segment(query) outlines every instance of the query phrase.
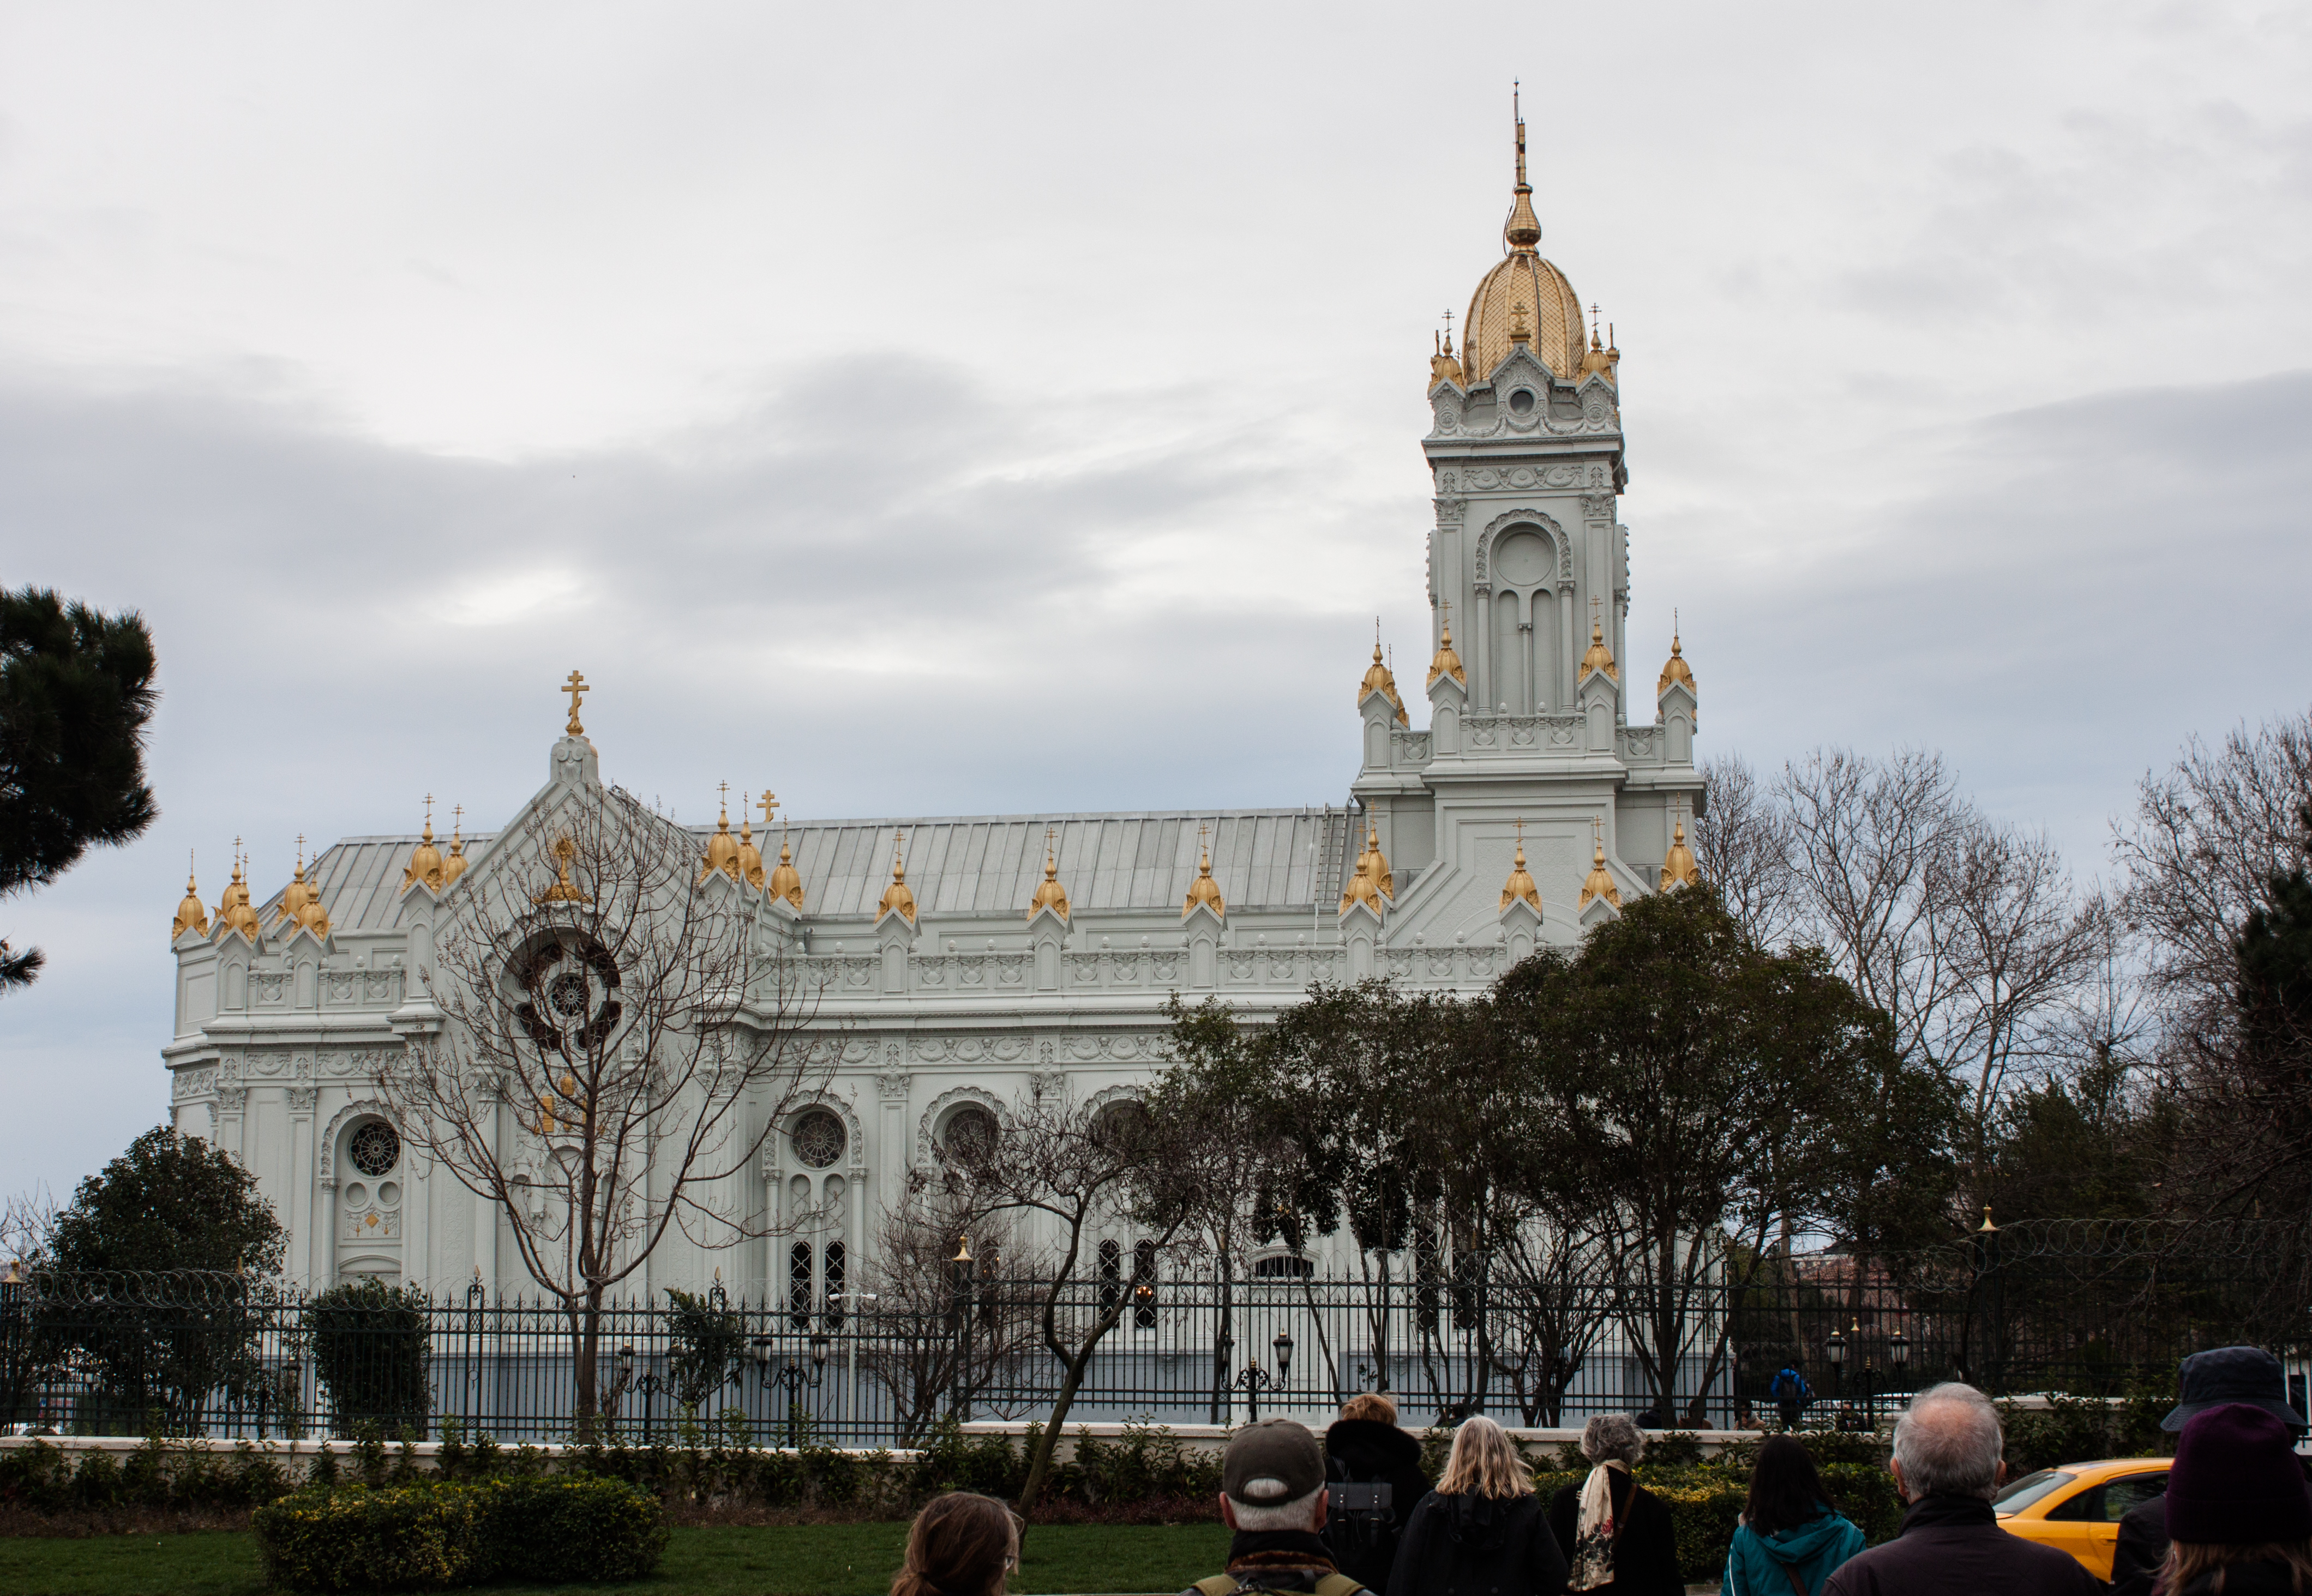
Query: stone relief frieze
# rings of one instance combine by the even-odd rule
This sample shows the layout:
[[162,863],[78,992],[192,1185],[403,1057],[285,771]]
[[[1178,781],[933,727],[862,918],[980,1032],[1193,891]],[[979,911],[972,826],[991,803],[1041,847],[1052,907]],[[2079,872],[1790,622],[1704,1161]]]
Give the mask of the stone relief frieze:
[[876,1078],[879,1099],[884,1102],[904,1102],[908,1095],[912,1081],[912,1076],[904,1072],[879,1074]]
[[927,1168],[933,1161],[933,1134],[952,1109],[967,1104],[982,1107],[994,1115],[1001,1126],[1011,1119],[1003,1095],[983,1086],[968,1085],[951,1088],[939,1095],[919,1117],[915,1163]]

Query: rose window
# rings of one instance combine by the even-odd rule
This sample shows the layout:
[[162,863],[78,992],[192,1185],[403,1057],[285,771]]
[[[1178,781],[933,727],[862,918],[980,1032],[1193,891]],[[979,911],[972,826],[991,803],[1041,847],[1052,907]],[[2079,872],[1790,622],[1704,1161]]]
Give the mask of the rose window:
[[363,1124],[355,1131],[347,1145],[347,1160],[360,1172],[373,1178],[386,1174],[397,1165],[400,1151],[398,1137],[391,1127],[381,1121],[371,1121]]
[[845,1152],[848,1138],[842,1121],[834,1113],[823,1109],[814,1109],[800,1116],[791,1135],[796,1157],[807,1166],[817,1170],[833,1165]]
[[995,1150],[999,1131],[995,1118],[985,1108],[974,1105],[958,1109],[947,1121],[941,1143],[949,1156],[963,1164],[976,1164],[991,1156]]

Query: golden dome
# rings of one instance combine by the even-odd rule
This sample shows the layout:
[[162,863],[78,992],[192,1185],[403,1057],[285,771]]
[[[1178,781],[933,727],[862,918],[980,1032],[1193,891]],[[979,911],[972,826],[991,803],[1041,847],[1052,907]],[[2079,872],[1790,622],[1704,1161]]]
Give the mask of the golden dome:
[[1461,363],[1453,352],[1450,336],[1449,331],[1440,338],[1433,337],[1433,352],[1432,359],[1432,387],[1440,381],[1447,381],[1458,386],[1466,386],[1466,378]]
[[735,882],[743,880],[739,863],[739,841],[729,831],[726,798],[721,811],[717,833],[709,839],[697,881],[702,885],[714,873],[722,872]]
[[1516,122],[1517,177],[1512,210],[1503,230],[1509,255],[1487,274],[1475,291],[1465,322],[1461,363],[1473,381],[1485,379],[1518,343],[1525,344],[1555,377],[1572,381],[1582,365],[1581,313],[1578,298],[1561,272],[1535,251],[1542,231],[1530,205],[1531,188],[1526,179],[1524,123]]
[[736,859],[739,875],[745,884],[759,890],[766,886],[766,874],[761,853],[753,842],[749,819],[742,809],[742,822]]
[[1506,880],[1500,902],[1500,910],[1506,911],[1514,902],[1521,900],[1528,903],[1537,915],[1543,912],[1542,902],[1536,884],[1529,873],[1522,847],[1520,821],[1512,869]]
[[208,929],[208,916],[198,896],[191,861],[188,855],[188,874],[185,896],[178,907],[171,933],[171,943],[188,930],[206,936]]
[[771,897],[787,900],[799,912],[804,906],[804,890],[799,873],[793,864],[788,842],[783,834],[779,862],[768,878],[767,890]]
[[1667,891],[1675,886],[1692,885],[1698,880],[1698,868],[1695,855],[1686,842],[1682,816],[1676,824],[1672,843],[1666,856],[1660,877],[1660,890]]
[[1409,726],[1409,719],[1390,670],[1384,661],[1381,645],[1377,639],[1372,661],[1358,689],[1356,702],[1360,708],[1366,699],[1377,692],[1384,695],[1394,707],[1397,722]]
[[1364,868],[1373,884],[1382,894],[1393,900],[1394,893],[1393,876],[1385,855],[1378,842],[1377,831],[1370,826]]
[[462,807],[453,808],[453,836],[449,853],[442,862],[442,878],[444,890],[465,872],[469,863],[463,852],[461,833]]
[[431,794],[426,797],[426,816],[421,841],[413,850],[400,890],[405,893],[412,886],[422,883],[437,894],[445,885],[442,856],[434,842],[430,822]]
[[877,916],[878,922],[887,914],[896,911],[912,925],[916,920],[916,905],[913,894],[905,883],[903,860],[899,850],[904,833],[895,833],[895,854],[891,883],[886,889],[880,902]]
[[1694,676],[1688,664],[1683,659],[1681,641],[1674,627],[1673,644],[1669,658],[1664,666],[1658,682],[1657,695],[1666,691],[1673,682],[1681,684],[1698,697]]
[[244,876],[241,862],[237,859],[232,879],[223,894],[217,911],[215,934],[220,938],[229,931],[238,931],[253,944],[258,940],[261,931],[261,923],[253,907]]
[[1618,889],[1606,866],[1601,839],[1596,844],[1593,855],[1593,866],[1581,890],[1577,908],[1585,907],[1593,900],[1601,898],[1616,909],[1622,907]]
[[1618,670],[1610,650],[1603,642],[1601,624],[1593,616],[1593,632],[1591,642],[1581,663],[1576,680],[1586,680],[1593,671],[1601,671],[1610,678],[1618,681]]
[[1184,920],[1200,905],[1207,906],[1215,915],[1225,917],[1225,901],[1220,888],[1212,876],[1208,847],[1204,846],[1204,828],[1200,827],[1201,860],[1198,876],[1193,881],[1185,899],[1183,915]]
[[1600,343],[1593,318],[1589,351],[1582,356],[1576,381],[1594,372],[1601,374],[1610,382],[1615,381],[1618,351],[1608,349]]
[[301,834],[297,840],[297,860],[292,883],[285,886],[281,895],[276,925],[302,923],[302,910],[317,897],[314,888],[306,882],[302,849],[303,839]]
[[1449,602],[1441,634],[1441,642],[1428,672],[1424,686],[1432,685],[1441,676],[1449,676],[1466,687],[1467,676],[1463,664],[1453,647],[1449,625]]
[[331,922],[317,890],[309,885],[302,903],[296,915],[297,923],[320,939],[326,940],[330,933]]
[[1047,857],[1044,880],[1035,891],[1027,914],[1031,920],[1040,910],[1050,908],[1064,921],[1070,917],[1070,904],[1066,892],[1057,879],[1055,855],[1053,846],[1053,832],[1047,827]]

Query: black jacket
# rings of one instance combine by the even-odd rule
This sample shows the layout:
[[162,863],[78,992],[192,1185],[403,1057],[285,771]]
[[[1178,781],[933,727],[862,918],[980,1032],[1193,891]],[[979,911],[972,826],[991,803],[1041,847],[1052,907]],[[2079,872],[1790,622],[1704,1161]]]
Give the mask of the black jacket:
[[[1677,1561],[1674,1524],[1668,1505],[1617,1469],[1607,1475],[1616,1519],[1621,1524],[1614,1552],[1615,1579],[1585,1596],[1610,1591],[1616,1596],[1684,1596],[1684,1585]],[[1561,1487],[1554,1497],[1548,1513],[1549,1527],[1562,1548],[1573,1546],[1579,1513],[1580,1486]]]
[[1914,1501],[1906,1512],[1897,1539],[1861,1553],[1836,1570],[1825,1585],[1823,1596],[2104,1596],[2106,1587],[2067,1553],[2014,1536],[2000,1527],[1987,1498],[1936,1494]]
[[1567,1580],[1567,1565],[1535,1495],[1500,1498],[1432,1492],[1419,1504],[1400,1544],[1387,1596],[1561,1596]]
[[2117,1536],[2111,1577],[2112,1596],[2150,1596],[2170,1544],[2166,1527],[2164,1494],[2138,1504],[2123,1516]]
[[[1388,1484],[1392,1488],[1392,1518],[1399,1540],[1430,1486],[1421,1469],[1421,1445],[1416,1436],[1394,1426],[1372,1420],[1353,1419],[1335,1422],[1324,1435],[1328,1479]],[[1349,1553],[1341,1537],[1327,1534],[1339,1568],[1377,1593],[1388,1590],[1393,1560],[1386,1555],[1362,1560]]]

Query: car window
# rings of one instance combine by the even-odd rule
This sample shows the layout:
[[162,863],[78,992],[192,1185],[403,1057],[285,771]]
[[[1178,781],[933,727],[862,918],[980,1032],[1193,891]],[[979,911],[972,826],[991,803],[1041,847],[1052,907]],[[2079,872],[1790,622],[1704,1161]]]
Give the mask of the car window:
[[2106,1482],[2105,1488],[2104,1511],[2106,1522],[2117,1522],[2129,1512],[2144,1502],[2164,1494],[2168,1475],[2162,1471],[2124,1476]]
[[2043,1516],[2049,1522],[2106,1522],[2105,1509],[2106,1490],[2102,1485],[2094,1485],[2080,1490],[2050,1507]]
[[1999,1512],[2012,1513],[2027,1508],[2054,1492],[2076,1482],[2077,1475],[2056,1470],[2041,1470],[2027,1475],[2010,1484],[1994,1499],[1993,1505]]

